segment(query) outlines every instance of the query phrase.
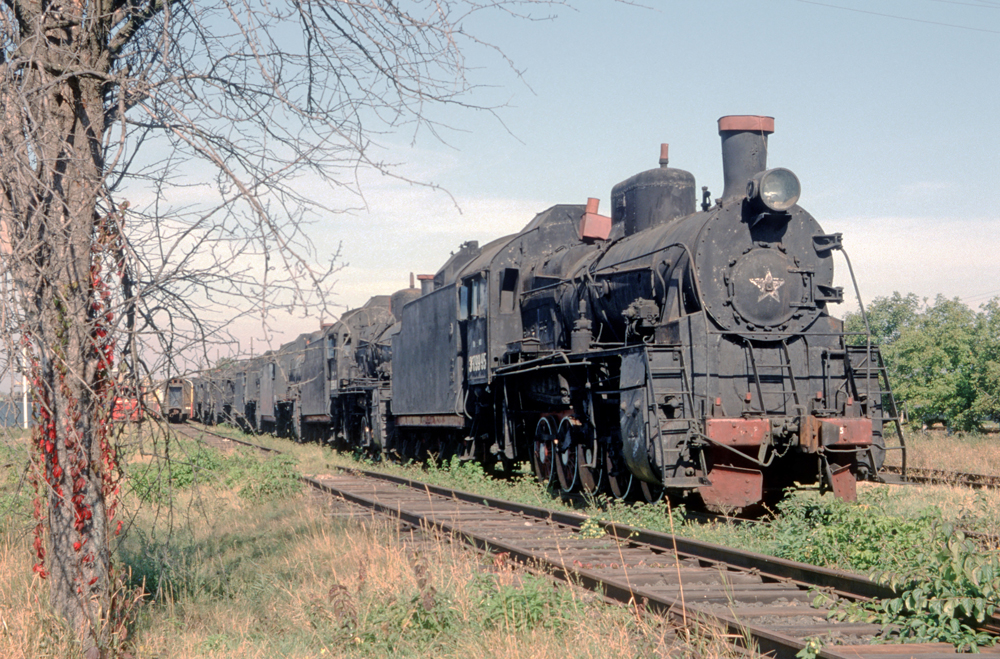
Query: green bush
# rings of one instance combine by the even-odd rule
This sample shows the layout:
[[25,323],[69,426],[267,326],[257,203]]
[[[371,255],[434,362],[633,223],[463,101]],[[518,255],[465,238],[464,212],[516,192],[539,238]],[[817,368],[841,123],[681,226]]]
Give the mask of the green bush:
[[540,628],[559,630],[565,629],[582,614],[584,607],[583,602],[574,596],[569,588],[558,586],[550,580],[529,574],[523,575],[517,584],[501,584],[493,574],[481,574],[474,583],[480,591],[481,618],[486,626],[519,632]]
[[796,493],[778,504],[779,515],[759,531],[768,537],[766,552],[779,557],[821,566],[828,566],[864,573],[874,569],[912,564],[928,546],[935,546],[943,541],[940,524],[940,510],[928,508],[908,517],[895,516],[887,513],[888,493],[875,491],[863,502],[851,503],[829,496],[820,497],[812,493]]
[[960,651],[976,651],[977,647],[994,645],[997,639],[974,628],[976,623],[983,623],[986,617],[1000,605],[1000,554],[996,551],[984,552],[961,532],[949,530],[947,540],[938,550],[918,554],[914,566],[904,571],[880,570],[872,574],[873,579],[894,589],[899,597],[865,603],[833,604],[831,611],[832,617],[879,624],[887,629],[882,638],[886,642],[945,642],[953,644]]
[[236,488],[242,498],[258,502],[271,500],[293,495],[301,492],[302,487],[295,459],[288,454],[272,454],[263,458],[248,454],[234,455],[228,462],[226,482],[227,486]]
[[0,440],[0,514],[5,525],[14,519],[29,518],[32,513],[32,503],[35,494],[28,482],[28,458],[26,450],[21,446],[9,445],[6,440]]
[[528,574],[520,575],[515,583],[501,583],[495,574],[485,573],[473,577],[470,599],[479,603],[476,610],[464,618],[452,594],[439,592],[422,577],[418,589],[407,597],[389,597],[379,593],[354,593],[339,584],[332,588],[327,601],[315,601],[306,611],[311,624],[330,646],[355,646],[359,654],[370,656],[410,655],[431,656],[437,651],[454,646],[456,635],[473,633],[477,630],[502,630],[511,634],[529,633],[537,629],[545,629],[559,633],[565,632],[582,619],[587,605],[566,588],[546,578]]

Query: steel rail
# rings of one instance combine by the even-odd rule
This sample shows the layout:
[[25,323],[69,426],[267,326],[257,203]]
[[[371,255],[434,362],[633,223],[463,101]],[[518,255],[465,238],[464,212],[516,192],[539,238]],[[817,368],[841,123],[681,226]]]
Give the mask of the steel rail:
[[[590,518],[580,514],[535,507],[366,470],[341,468],[336,475],[300,478],[312,487],[419,528],[430,529],[462,541],[482,551],[505,554],[526,565],[538,567],[562,579],[600,592],[606,597],[628,604],[641,604],[680,624],[710,620],[733,638],[779,659],[792,659],[805,648],[809,639],[827,634],[844,637],[871,636],[880,629],[875,625],[847,624],[826,620],[826,611],[809,606],[811,588],[821,589],[835,597],[855,600],[893,596],[891,589],[860,576],[612,522],[593,520],[606,534],[600,538],[585,538],[579,533]],[[948,644],[871,645],[824,645],[816,656],[824,659],[901,658],[920,653],[923,659],[937,659],[955,652]],[[250,447],[257,445],[209,431],[202,431]],[[747,620],[764,616],[764,621],[750,624]]]
[[904,470],[900,467],[890,466],[883,466],[880,472],[891,476],[882,480],[890,484],[939,484],[956,485],[979,489],[1000,489],[1000,475],[981,474],[949,471],[936,469],[908,467]]
[[[812,587],[828,589],[842,595],[866,599],[891,597],[894,591],[856,574],[806,564],[757,553],[748,552],[714,544],[609,521],[592,520],[614,538],[639,542],[655,547],[713,563],[754,570],[770,577]],[[522,514],[541,519],[549,519],[568,527],[579,528],[591,518],[584,515],[523,504],[439,486],[384,473],[345,468],[345,470],[365,476],[399,484],[458,500]]]
[[[696,620],[720,626],[727,634],[779,659],[791,659],[805,648],[809,638],[826,634],[842,635],[873,634],[878,626],[825,621],[826,611],[802,603],[811,599],[810,587],[822,588],[836,595],[856,599],[889,594],[888,589],[857,576],[612,523],[601,524],[608,535],[585,544],[579,533],[586,516],[533,507],[387,475],[346,469],[340,475],[310,479],[316,488],[408,523],[454,537],[481,550],[505,554],[519,562],[541,568],[558,577],[600,592],[606,597],[628,604],[639,603],[681,624]],[[950,644],[875,646],[853,645],[825,645],[816,656],[827,659],[867,657],[909,657],[922,652],[929,659],[955,654]],[[548,535],[524,537],[524,519],[564,532],[561,542]],[[580,559],[595,551],[600,555],[621,555],[621,565],[593,564]],[[745,619],[764,615],[795,620],[783,625],[749,623]],[[664,562],[656,566],[634,558],[641,551]],[[501,526],[501,515],[507,515],[511,536]],[[497,514],[487,521],[488,510]],[[786,605],[798,602],[798,609]]]

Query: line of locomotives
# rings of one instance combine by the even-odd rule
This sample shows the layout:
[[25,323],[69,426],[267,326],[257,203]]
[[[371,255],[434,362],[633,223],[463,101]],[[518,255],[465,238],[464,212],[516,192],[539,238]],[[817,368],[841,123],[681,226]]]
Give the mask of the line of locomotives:
[[841,235],[824,233],[817,220],[798,205],[799,181],[788,169],[766,167],[768,135],[774,132],[773,117],[731,116],[720,118],[725,192],[713,203],[703,187],[700,212],[693,175],[668,166],[666,145],[661,145],[660,167],[637,174],[613,187],[611,217],[599,216],[596,198],[583,205],[556,205],[537,215],[523,230],[485,245],[466,241],[434,275],[420,275],[420,286],[381,296],[279,349],[190,380],[170,380],[163,405],[171,420],[233,421],[255,430],[331,442],[408,459],[459,455],[492,466],[530,460],[537,478],[566,490],[608,491],[616,497],[699,496],[709,509],[745,509],[777,497],[788,485],[817,483],[844,499],[854,499],[857,479],[876,479],[888,448],[882,430],[896,415],[881,359],[869,336],[845,335],[842,321],[829,316],[826,305],[842,301],[843,291],[833,286],[833,252],[842,248]]

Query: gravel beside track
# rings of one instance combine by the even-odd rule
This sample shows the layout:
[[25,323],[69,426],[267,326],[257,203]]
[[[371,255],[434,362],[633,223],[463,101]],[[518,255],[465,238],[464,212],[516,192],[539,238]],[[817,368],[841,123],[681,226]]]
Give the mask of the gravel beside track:
[[[529,566],[603,593],[605,597],[655,610],[682,625],[694,620],[718,625],[738,643],[751,642],[762,652],[780,659],[793,659],[812,637],[824,644],[818,656],[826,659],[919,657],[923,659],[954,657],[954,648],[947,644],[869,645],[872,638],[882,630],[878,625],[829,621],[826,609],[812,606],[815,587],[836,598],[859,599],[890,596],[892,591],[863,577],[618,524],[593,520],[577,514],[538,508],[435,486],[398,477],[357,470],[343,471],[302,479],[311,486],[419,528],[434,531],[495,554],[504,554]],[[226,441],[255,446],[248,442],[222,437]],[[223,437],[200,428],[199,432]]]

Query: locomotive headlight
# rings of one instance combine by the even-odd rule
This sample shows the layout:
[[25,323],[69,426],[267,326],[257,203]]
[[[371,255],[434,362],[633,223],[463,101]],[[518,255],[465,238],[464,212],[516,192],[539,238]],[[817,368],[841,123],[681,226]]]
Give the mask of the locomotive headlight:
[[771,211],[783,212],[794,206],[800,197],[801,189],[799,181],[793,172],[784,168],[776,168],[757,173],[747,184],[747,197],[752,202],[759,203]]

